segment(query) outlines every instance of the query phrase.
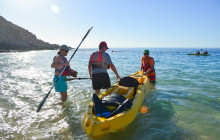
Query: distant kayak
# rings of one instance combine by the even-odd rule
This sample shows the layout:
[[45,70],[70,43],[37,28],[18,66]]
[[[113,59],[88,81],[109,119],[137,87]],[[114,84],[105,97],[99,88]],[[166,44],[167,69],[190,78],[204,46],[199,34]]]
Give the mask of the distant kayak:
[[190,55],[200,55],[207,56],[211,54],[187,54]]

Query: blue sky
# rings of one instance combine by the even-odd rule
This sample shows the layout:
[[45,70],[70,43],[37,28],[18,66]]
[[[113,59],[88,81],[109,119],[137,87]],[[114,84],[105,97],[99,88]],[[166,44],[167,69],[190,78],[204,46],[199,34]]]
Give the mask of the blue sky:
[[110,47],[179,47],[216,48],[220,48],[220,0],[0,0],[0,15],[12,22],[28,30],[33,33],[39,38],[47,42],[59,44],[59,45],[66,44],[73,47],[77,47],[82,38],[89,28],[93,25],[93,29],[83,44],[83,47],[87,47],[92,48],[97,47],[100,41],[106,41]]

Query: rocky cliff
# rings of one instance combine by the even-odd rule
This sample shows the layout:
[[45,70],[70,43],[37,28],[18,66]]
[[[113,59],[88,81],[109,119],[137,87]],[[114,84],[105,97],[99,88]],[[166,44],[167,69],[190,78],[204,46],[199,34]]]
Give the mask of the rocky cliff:
[[0,18],[0,52],[9,51],[21,51],[40,50],[47,50],[58,49],[59,47],[59,45],[54,44],[50,44],[39,39],[37,39],[36,35],[35,35],[27,30],[12,23],[13,22],[8,21],[4,18],[1,15]]

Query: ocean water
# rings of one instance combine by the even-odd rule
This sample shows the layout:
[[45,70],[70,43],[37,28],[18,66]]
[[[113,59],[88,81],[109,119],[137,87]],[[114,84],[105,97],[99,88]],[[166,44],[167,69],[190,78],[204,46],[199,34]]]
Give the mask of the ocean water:
[[[220,49],[208,49],[210,56],[199,56],[187,55],[187,53],[193,53],[198,49],[192,48],[185,49],[183,48],[149,48],[150,54],[155,60],[155,66],[157,77],[157,81],[155,89],[149,89],[142,105],[148,106],[149,110],[146,114],[139,113],[134,121],[123,131],[118,131],[107,134],[101,139],[106,140],[114,139],[127,140],[218,140],[220,137],[220,58]],[[81,123],[82,117],[91,99],[93,93],[91,80],[75,80],[68,82],[68,100],[62,107],[60,104],[60,95],[53,90],[39,113],[36,112],[37,107],[52,86],[53,70],[50,66],[57,51],[30,51],[32,52],[1,53],[0,62],[0,139],[81,139],[85,140],[90,139],[83,130]],[[117,48],[107,50],[121,77],[127,76],[139,70],[141,57],[145,48]],[[82,45],[70,63],[73,69],[79,71],[79,77],[89,77],[87,68],[89,56],[95,49],[84,49]],[[113,72],[109,70],[112,85],[117,80]],[[67,58],[69,58],[74,51],[70,51]]]

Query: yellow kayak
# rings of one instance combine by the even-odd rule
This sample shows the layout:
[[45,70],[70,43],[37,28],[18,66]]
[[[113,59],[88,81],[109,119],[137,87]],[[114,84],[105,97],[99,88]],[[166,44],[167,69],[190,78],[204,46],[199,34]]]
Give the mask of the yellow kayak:
[[[82,123],[84,129],[88,135],[89,136],[93,138],[99,138],[103,136],[105,134],[114,131],[118,130],[122,130],[134,120],[137,114],[140,109],[141,105],[147,90],[147,86],[148,80],[147,76],[142,76],[142,72],[138,70],[138,72],[133,74],[128,77],[124,81],[125,84],[123,84],[122,78],[119,82],[114,84],[114,86],[109,89],[101,94],[99,97],[95,94],[93,96],[93,102],[90,103],[85,113],[83,118]],[[108,104],[105,103],[109,100],[106,100],[103,104],[103,100],[105,100],[105,98],[110,99],[112,97],[116,97],[116,96],[121,98],[119,99],[124,99],[122,103],[121,102],[119,106],[112,106]],[[132,79],[134,79],[134,83],[137,82],[137,85],[132,87],[129,82],[127,83],[130,79],[132,83]],[[102,111],[104,107],[105,112],[99,112],[100,110],[100,106],[103,106]],[[119,103],[116,100],[115,103]],[[111,99],[116,99],[117,98],[113,98]]]

